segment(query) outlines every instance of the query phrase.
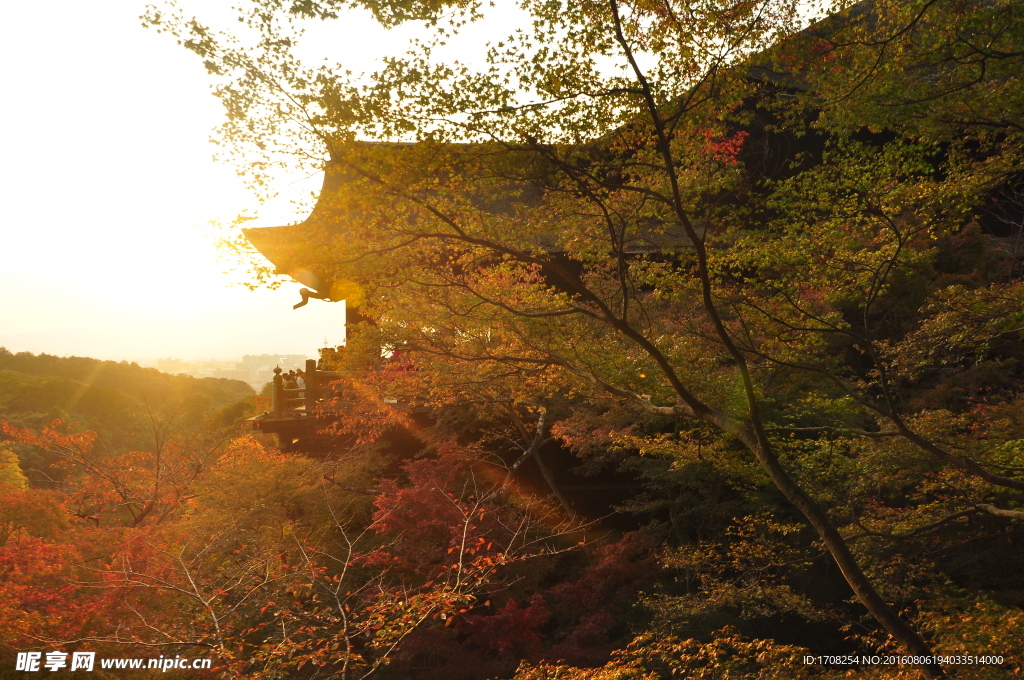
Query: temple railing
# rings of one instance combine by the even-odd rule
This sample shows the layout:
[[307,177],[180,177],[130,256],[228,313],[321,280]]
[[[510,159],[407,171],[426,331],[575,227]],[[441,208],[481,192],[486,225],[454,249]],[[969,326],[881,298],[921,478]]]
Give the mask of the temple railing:
[[272,387],[271,418],[305,417],[311,417],[318,402],[330,397],[330,382],[340,376],[340,372],[318,370],[316,360],[307,360],[303,377],[306,387],[286,388],[281,367],[275,367]]
[[[275,367],[271,395],[271,410],[265,413],[250,419],[258,429],[263,429],[260,424],[270,421],[291,421],[314,417],[317,405],[332,399],[337,399],[338,395],[333,392],[331,384],[344,376],[360,376],[363,372],[347,370],[318,370],[316,360],[306,360],[303,378],[306,387],[285,388],[285,380],[280,367]],[[399,405],[399,400],[385,395],[382,399],[384,404]],[[353,403],[334,401],[332,409],[351,407]],[[415,411],[424,411],[426,407],[408,407]]]
[[[347,370],[318,370],[316,360],[307,360],[303,376],[305,387],[286,387],[281,367],[274,368],[271,395],[271,410],[249,418],[252,428],[265,434],[277,435],[279,449],[284,452],[317,450],[333,440],[334,436],[324,430],[328,420],[358,406],[357,402],[342,400],[341,395],[333,389],[332,384],[342,377],[352,377],[357,378],[366,372]],[[382,396],[382,402],[411,414],[429,413],[431,409],[424,405],[414,405],[404,404],[392,397]]]

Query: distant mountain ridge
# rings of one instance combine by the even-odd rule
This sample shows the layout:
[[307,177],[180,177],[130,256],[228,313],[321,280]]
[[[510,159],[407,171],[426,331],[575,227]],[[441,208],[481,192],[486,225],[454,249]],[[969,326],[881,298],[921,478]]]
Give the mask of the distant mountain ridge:
[[14,353],[0,346],[0,418],[16,421],[30,420],[36,423],[43,417],[58,416],[81,421],[89,426],[104,429],[124,419],[126,412],[149,408],[155,411],[185,407],[195,412],[206,412],[224,408],[254,395],[252,388],[243,381],[219,378],[196,378],[181,374],[173,375],[125,361],[118,362],[77,356],[63,357],[25,352]]

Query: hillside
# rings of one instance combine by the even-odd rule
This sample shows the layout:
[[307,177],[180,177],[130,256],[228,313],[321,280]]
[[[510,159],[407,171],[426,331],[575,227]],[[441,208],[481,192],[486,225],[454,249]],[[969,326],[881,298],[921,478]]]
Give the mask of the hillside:
[[[18,427],[40,428],[60,418],[76,429],[94,431],[102,444],[113,447],[136,445],[155,428],[195,431],[207,427],[206,420],[217,417],[222,411],[238,417],[251,415],[256,409],[245,401],[255,395],[250,386],[241,381],[168,374],[133,363],[106,361],[83,357],[59,357],[45,354],[15,353],[0,347],[0,418]],[[51,466],[55,460],[30,447],[16,446],[26,472],[34,482],[61,477]]]

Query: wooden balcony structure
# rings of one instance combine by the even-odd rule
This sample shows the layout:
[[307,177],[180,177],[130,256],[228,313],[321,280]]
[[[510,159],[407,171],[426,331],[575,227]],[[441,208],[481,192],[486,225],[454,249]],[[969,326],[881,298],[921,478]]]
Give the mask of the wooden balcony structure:
[[286,388],[281,367],[274,368],[271,397],[271,410],[248,419],[253,429],[265,433],[277,435],[280,449],[285,452],[307,448],[311,441],[327,439],[317,433],[327,426],[327,422],[317,415],[317,407],[332,396],[330,382],[340,376],[339,372],[318,369],[316,360],[306,360],[304,377],[305,387]]
[[[304,373],[305,387],[291,388],[286,387],[281,367],[275,367],[271,397],[271,410],[248,419],[252,429],[268,434],[277,434],[279,449],[284,452],[312,452],[325,449],[336,439],[328,434],[321,434],[330,424],[332,416],[351,406],[353,402],[334,402],[330,409],[325,403],[335,397],[330,383],[345,375],[358,375],[355,371],[318,370],[316,360],[306,360]],[[420,418],[431,412],[428,407],[401,405],[396,399],[384,398],[384,403]]]

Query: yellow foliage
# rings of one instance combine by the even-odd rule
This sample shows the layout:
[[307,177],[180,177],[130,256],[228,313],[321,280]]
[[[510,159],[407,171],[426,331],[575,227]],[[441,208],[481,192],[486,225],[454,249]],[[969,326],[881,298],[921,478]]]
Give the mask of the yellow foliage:
[[7,448],[0,447],[0,491],[23,490],[28,487],[28,481],[21,469],[19,463],[17,456],[13,451]]

